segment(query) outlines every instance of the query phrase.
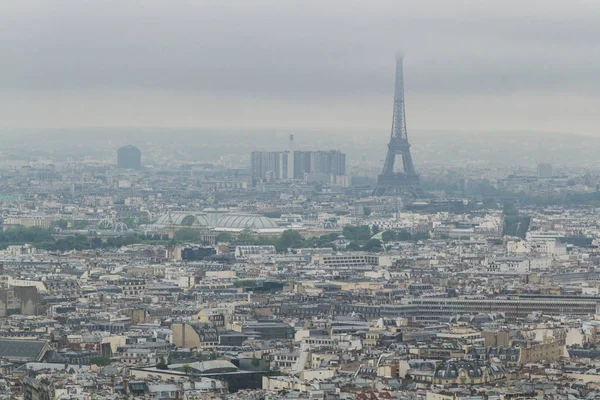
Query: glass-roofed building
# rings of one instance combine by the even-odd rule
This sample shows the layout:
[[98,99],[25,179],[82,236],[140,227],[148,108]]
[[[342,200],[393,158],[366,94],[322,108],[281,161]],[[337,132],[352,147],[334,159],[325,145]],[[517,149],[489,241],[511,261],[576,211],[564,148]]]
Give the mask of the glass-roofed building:
[[209,230],[213,232],[226,232],[237,233],[245,230],[249,230],[256,233],[279,233],[287,228],[281,226],[273,219],[262,215],[236,212],[229,212],[229,210],[208,208],[202,211],[175,211],[169,212],[158,217],[154,223],[141,227],[147,231],[174,231],[184,228],[193,228]]

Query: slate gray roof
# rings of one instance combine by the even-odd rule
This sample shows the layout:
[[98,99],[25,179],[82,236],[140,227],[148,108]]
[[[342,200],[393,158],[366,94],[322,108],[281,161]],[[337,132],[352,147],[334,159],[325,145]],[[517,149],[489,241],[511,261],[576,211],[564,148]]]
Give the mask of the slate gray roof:
[[42,352],[46,349],[47,342],[43,340],[24,340],[4,339],[0,339],[0,357],[10,360],[27,361],[36,361],[43,356]]

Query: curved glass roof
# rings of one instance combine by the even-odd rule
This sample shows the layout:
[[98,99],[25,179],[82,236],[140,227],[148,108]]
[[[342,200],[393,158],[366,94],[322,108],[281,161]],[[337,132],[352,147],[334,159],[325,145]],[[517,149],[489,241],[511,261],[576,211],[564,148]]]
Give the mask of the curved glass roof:
[[159,217],[155,223],[157,225],[168,225],[191,226],[210,226],[209,222],[205,215],[201,213],[191,212],[171,212],[163,215]]
[[199,226],[215,228],[236,229],[267,229],[278,228],[277,223],[272,219],[261,215],[249,214],[210,213],[200,212],[172,212],[160,216],[153,225],[158,226],[167,226],[171,225],[180,226]]
[[243,229],[247,228],[262,229],[277,228],[278,226],[275,221],[267,217],[258,215],[232,214],[225,214],[217,221],[217,227],[222,228]]

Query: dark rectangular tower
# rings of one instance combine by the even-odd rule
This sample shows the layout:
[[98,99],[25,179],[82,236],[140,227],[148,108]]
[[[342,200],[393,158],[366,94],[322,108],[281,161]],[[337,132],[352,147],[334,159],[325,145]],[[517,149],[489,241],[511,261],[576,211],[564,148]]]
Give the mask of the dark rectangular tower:
[[141,152],[138,148],[131,145],[126,146],[122,147],[117,150],[117,167],[124,169],[142,169]]

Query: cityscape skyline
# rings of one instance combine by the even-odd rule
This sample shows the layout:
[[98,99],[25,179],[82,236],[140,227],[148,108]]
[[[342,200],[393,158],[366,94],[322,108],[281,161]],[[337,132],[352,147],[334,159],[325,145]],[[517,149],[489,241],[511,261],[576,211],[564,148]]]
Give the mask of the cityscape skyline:
[[55,0],[4,0],[0,7],[0,394],[13,400],[210,400],[508,400],[523,399],[600,400],[600,182],[598,114],[600,107],[600,1],[500,0],[232,0],[224,1],[156,0]]

